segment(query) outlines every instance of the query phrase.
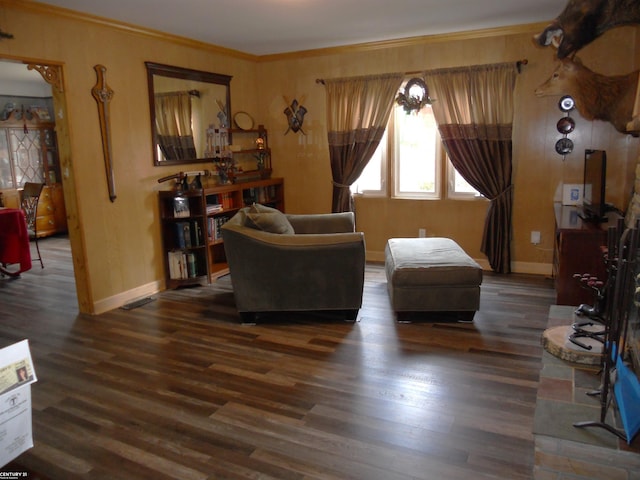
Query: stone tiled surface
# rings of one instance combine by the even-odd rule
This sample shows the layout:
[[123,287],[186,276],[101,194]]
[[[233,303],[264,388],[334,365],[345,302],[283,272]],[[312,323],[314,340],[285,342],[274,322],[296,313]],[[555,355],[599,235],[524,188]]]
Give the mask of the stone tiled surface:
[[[578,435],[588,438],[589,442],[575,441],[576,432],[572,430],[571,420],[567,420],[570,427],[559,428],[556,424],[547,429],[554,432],[554,436],[535,433],[535,457],[534,480],[640,480],[640,435],[635,438],[631,445],[606,430],[596,427],[580,429]],[[547,412],[565,412],[566,416],[571,416],[573,411],[578,419],[584,416],[583,420],[599,420],[599,397],[586,395],[599,387],[600,379],[597,369],[587,366],[568,363],[544,352],[538,392],[538,409],[545,408]],[[573,307],[553,306],[550,311],[549,327],[571,323]],[[607,423],[617,426],[614,403],[608,412]],[[557,421],[550,416],[549,421]]]
[[541,398],[565,402],[572,402],[573,398],[573,382],[569,379],[562,379],[545,377],[540,379],[538,390],[538,398]]

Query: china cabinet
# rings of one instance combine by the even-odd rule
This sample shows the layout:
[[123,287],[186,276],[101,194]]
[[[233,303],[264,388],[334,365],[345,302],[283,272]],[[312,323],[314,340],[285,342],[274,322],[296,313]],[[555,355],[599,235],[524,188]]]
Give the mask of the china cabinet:
[[37,220],[39,237],[66,231],[67,228],[56,135],[54,123],[48,120],[49,116],[46,111],[34,109],[30,111],[23,108],[12,111],[5,120],[0,120],[0,189],[5,206],[18,208],[20,204],[20,191],[25,182],[45,183],[38,208]]

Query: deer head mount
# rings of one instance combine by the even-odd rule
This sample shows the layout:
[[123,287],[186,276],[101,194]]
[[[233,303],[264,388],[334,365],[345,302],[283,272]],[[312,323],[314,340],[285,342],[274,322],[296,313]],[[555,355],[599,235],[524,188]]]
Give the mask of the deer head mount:
[[607,76],[594,72],[582,64],[578,58],[566,58],[558,61],[558,65],[550,77],[534,90],[537,97],[569,95],[575,100],[575,107],[586,120],[601,120],[611,122],[619,132],[637,134],[627,130],[627,124],[632,121],[634,105],[640,71],[635,71],[625,75]]

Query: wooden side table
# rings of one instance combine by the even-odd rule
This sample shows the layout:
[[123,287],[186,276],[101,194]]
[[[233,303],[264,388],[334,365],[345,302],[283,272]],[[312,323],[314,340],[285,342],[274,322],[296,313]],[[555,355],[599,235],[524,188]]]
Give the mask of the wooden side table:
[[555,202],[554,206],[556,226],[556,232],[554,255],[554,266],[555,286],[557,294],[556,304],[577,306],[582,303],[593,305],[595,298],[594,293],[582,288],[574,275],[588,273],[602,281],[606,281],[607,275],[603,249],[607,242],[607,232],[609,225],[613,226],[619,217],[616,213],[610,212],[608,223],[598,224],[583,221],[579,214],[579,207],[565,206]]

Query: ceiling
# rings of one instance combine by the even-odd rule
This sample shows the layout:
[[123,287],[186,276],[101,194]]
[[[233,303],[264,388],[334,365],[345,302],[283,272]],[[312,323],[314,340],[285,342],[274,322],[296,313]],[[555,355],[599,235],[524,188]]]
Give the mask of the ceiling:
[[[266,55],[397,39],[550,21],[557,16],[564,7],[564,3],[556,0],[268,0],[38,0],[38,3],[48,4],[179,36],[255,55]],[[10,32],[8,25],[3,28]]]

